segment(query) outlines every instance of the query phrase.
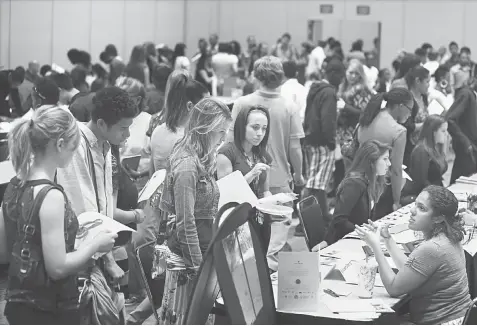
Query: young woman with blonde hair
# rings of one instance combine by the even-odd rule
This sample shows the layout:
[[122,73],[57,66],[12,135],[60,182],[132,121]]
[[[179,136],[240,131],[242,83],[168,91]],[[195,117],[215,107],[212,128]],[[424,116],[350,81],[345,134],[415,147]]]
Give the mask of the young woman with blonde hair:
[[14,127],[9,136],[10,155],[17,176],[12,179],[6,190],[3,201],[3,215],[7,240],[7,248],[10,255],[9,281],[5,314],[10,324],[79,324],[78,297],[77,273],[83,269],[91,257],[97,252],[110,252],[117,235],[109,232],[101,233],[90,242],[75,250],[74,245],[79,227],[77,218],[62,187],[54,183],[56,170],[69,164],[80,141],[80,131],[73,115],[61,108],[44,106],[35,111],[31,119],[21,119]]

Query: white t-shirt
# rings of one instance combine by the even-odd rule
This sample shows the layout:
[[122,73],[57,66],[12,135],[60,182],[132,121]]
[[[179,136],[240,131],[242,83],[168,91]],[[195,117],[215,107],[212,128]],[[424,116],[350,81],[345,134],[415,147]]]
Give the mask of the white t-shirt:
[[306,69],[306,75],[308,76],[319,71],[326,57],[326,55],[323,48],[319,46],[318,46],[314,49],[313,49],[309,57],[309,60],[308,65]]
[[234,75],[237,69],[238,61],[238,57],[235,55],[220,52],[212,56],[212,66],[218,79],[224,79],[230,77]]
[[167,166],[167,161],[172,152],[173,148],[177,141],[181,139],[184,135],[184,128],[177,128],[176,132],[172,132],[164,123],[156,127],[151,137],[151,155],[153,162],[155,171],[161,169],[165,169]]
[[423,65],[429,72],[431,77],[433,75],[439,66],[439,62],[437,61],[428,61]]
[[378,78],[379,71],[376,67],[372,66],[373,67],[368,67],[365,65],[363,65],[363,68],[367,79],[368,85],[368,86],[370,89],[374,89],[375,86]]
[[281,87],[281,95],[292,102],[295,103],[299,111],[299,114],[303,124],[305,114],[306,104],[307,94],[308,96],[308,90],[295,79],[288,79]]
[[429,88],[428,95],[428,102],[430,103],[434,100],[436,100],[446,111],[450,108],[454,101],[453,95],[451,94],[446,95],[440,91],[439,91],[434,88]]
[[129,129],[130,131],[130,136],[123,147],[121,147],[121,154],[120,152],[122,158],[130,156],[141,155],[141,158],[138,169],[139,172],[147,171],[149,169],[150,159],[151,155],[148,149],[149,147],[149,137],[145,134],[148,129],[151,118],[150,114],[146,112],[141,112],[133,121]]
[[184,56],[180,56],[176,58],[174,69],[182,69],[189,70],[190,68],[190,62],[188,58]]

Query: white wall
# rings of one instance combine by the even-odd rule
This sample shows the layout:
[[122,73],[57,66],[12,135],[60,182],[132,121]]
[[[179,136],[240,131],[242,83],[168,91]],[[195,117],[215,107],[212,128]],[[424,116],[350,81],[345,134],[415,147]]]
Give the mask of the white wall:
[[109,43],[115,44],[120,52],[121,56],[127,60],[134,45],[149,41],[158,43],[163,42],[171,45],[183,39],[184,35],[183,28],[184,6],[185,0],[0,0],[0,65],[7,67],[25,66],[32,59],[38,60],[42,64],[56,63],[66,68],[71,66],[66,55],[68,50],[75,47],[90,52],[94,62],[99,61],[99,55]]
[[[416,0],[324,0],[125,0],[0,0],[0,65],[11,67],[25,64],[33,58],[42,64],[54,62],[69,69],[69,64],[66,54],[68,49],[75,47],[89,51],[95,62],[107,43],[116,44],[123,58],[127,59],[133,46],[148,41],[172,45],[183,40],[188,46],[188,54],[192,55],[196,51],[198,38],[217,32],[223,41],[235,39],[244,45],[247,35],[255,35],[258,40],[273,44],[284,31],[291,33],[293,43],[298,44],[307,39],[307,19],[325,19],[324,36],[334,30],[338,20],[354,20],[372,22],[382,22],[382,63],[388,66],[400,47],[412,51],[426,40],[435,46],[446,45],[452,40],[477,51],[477,39],[473,35],[477,25],[474,14],[477,10],[477,0],[442,0],[438,1]],[[356,16],[356,5],[371,5],[370,16]],[[329,15],[320,15],[320,4],[334,4],[334,13]],[[372,44],[365,44],[366,49]]]

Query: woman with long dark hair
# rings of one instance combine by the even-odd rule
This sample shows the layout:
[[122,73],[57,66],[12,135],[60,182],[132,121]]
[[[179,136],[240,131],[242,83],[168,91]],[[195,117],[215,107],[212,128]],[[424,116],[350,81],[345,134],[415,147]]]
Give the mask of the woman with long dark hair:
[[[268,142],[269,134],[270,115],[267,109],[261,106],[251,106],[240,111],[236,119],[234,127],[234,141],[226,144],[221,147],[217,158],[217,172],[218,180],[237,170],[241,172],[257,197],[261,198],[272,195],[269,189],[269,170],[272,159],[266,150]],[[261,226],[260,230],[265,247],[267,249],[270,237],[270,222],[267,217],[259,213],[256,217],[256,222]]]
[[403,88],[393,88],[390,92],[374,95],[366,107],[360,119],[357,137],[360,145],[369,140],[377,140],[391,147],[391,165],[390,172],[391,186],[384,192],[388,195],[382,197],[376,208],[375,214],[375,218],[379,218],[399,208],[401,195],[402,183],[402,167],[406,141],[406,129],[400,124],[407,120],[411,114],[412,106],[414,101],[410,92]]
[[412,202],[419,193],[428,185],[436,185],[443,186],[442,178],[447,169],[447,165],[444,147],[447,143],[448,136],[447,132],[448,124],[442,116],[434,115],[430,115],[424,122],[418,141],[411,155],[411,162],[409,170],[412,181],[407,180],[402,192],[403,199],[402,204],[404,205]]
[[335,209],[333,218],[325,236],[325,240],[313,248],[313,251],[317,251],[336,242],[344,237],[345,235],[354,231],[356,225],[361,225],[371,219],[374,207],[384,190],[385,176],[390,165],[389,156],[390,147],[375,140],[369,140],[360,146],[358,150],[347,174],[339,186],[337,192]]
[[189,70],[190,66],[190,62],[189,60],[186,56],[186,45],[183,43],[177,43],[175,47],[172,61],[172,65],[173,69],[182,69]]
[[[458,200],[451,191],[443,187],[432,185],[424,189],[416,199],[415,205],[411,210],[409,225],[410,230],[421,232],[424,236],[424,241],[407,257],[402,249],[396,243],[390,233],[387,225],[379,228],[371,222],[363,227],[356,227],[358,234],[372,249],[379,267],[379,273],[386,291],[393,297],[399,297],[410,294],[410,320],[413,324],[454,325],[461,325],[465,314],[471,302],[467,275],[465,254],[461,242],[464,237],[464,232],[462,217],[458,214]],[[382,240],[399,272],[394,272],[381,248]]]

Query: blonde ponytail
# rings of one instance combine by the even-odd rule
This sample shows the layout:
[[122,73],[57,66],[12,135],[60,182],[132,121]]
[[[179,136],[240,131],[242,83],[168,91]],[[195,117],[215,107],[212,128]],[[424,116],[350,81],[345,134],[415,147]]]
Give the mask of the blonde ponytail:
[[79,129],[76,120],[71,113],[59,107],[44,107],[36,110],[31,120],[20,119],[15,125],[9,134],[8,140],[10,156],[13,165],[22,186],[28,178],[30,171],[31,163],[35,156],[44,154],[48,145],[51,141],[55,142],[62,138],[68,143],[72,141],[77,147],[80,138]]
[[18,178],[20,179],[22,184],[23,184],[29,175],[31,159],[32,159],[33,153],[30,134],[33,122],[33,120],[22,119],[18,122],[17,122],[9,134],[8,141],[10,157]]

